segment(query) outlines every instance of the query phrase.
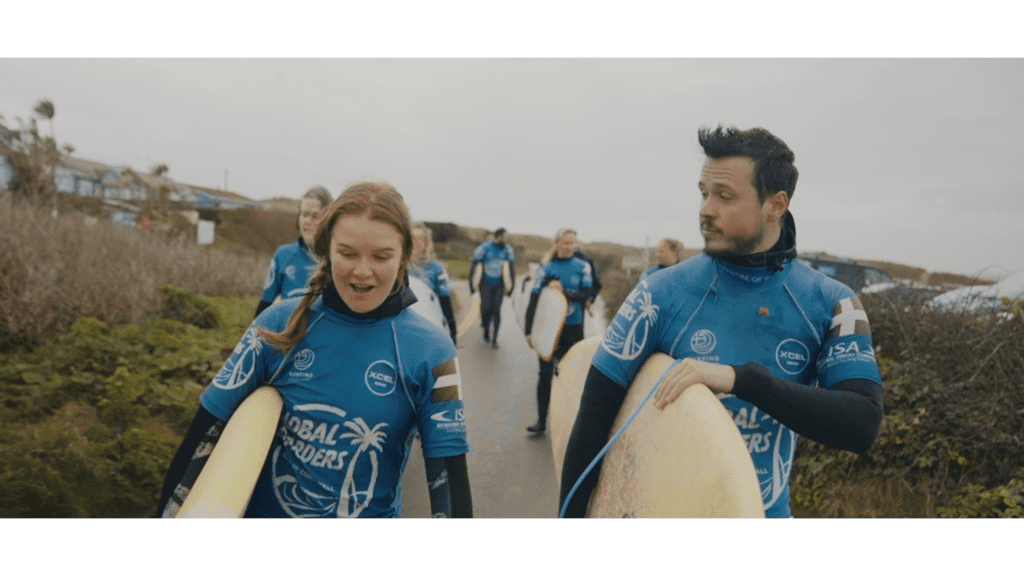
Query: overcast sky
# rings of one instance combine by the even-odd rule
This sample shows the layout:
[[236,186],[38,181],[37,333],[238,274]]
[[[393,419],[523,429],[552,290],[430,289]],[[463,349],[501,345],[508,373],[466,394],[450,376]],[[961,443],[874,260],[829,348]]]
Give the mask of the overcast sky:
[[698,227],[699,194],[696,186],[703,157],[695,136],[700,126],[764,127],[786,141],[795,153],[800,176],[791,208],[798,226],[798,249],[858,258],[891,260],[936,271],[1002,276],[1024,269],[1024,59],[562,58],[79,59],[0,58],[0,112],[9,126],[29,117],[37,100],[49,98],[57,109],[53,124],[59,143],[73,144],[76,157],[144,170],[162,162],[176,181],[228,189],[252,198],[296,197],[316,183],[336,194],[355,179],[385,179],[402,191],[416,218],[547,235],[566,225],[578,229],[582,241],[606,240],[639,246],[673,235],[692,248],[703,246]]

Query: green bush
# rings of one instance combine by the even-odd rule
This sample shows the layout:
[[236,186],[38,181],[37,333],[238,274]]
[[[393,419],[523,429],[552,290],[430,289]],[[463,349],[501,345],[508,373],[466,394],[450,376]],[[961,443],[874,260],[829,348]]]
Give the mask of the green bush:
[[209,298],[174,289],[178,298],[217,317],[219,328],[204,329],[153,313],[134,324],[112,327],[95,318],[79,318],[66,335],[36,349],[16,351],[0,367],[0,486],[0,517],[139,517],[153,514],[166,468],[198,406],[198,396],[247,328],[256,303],[254,298]]
[[855,489],[892,501],[867,504],[876,515],[890,517],[938,515],[980,517],[1018,513],[1021,475],[1024,471],[1020,448],[1024,443],[1024,324],[1018,314],[1008,320],[997,316],[932,310],[919,302],[896,301],[883,294],[862,296],[862,301],[869,316],[883,380],[884,418],[877,443],[864,455],[849,454],[803,439],[798,445],[792,485],[793,514],[803,516],[851,515],[852,509],[843,510],[836,502]]

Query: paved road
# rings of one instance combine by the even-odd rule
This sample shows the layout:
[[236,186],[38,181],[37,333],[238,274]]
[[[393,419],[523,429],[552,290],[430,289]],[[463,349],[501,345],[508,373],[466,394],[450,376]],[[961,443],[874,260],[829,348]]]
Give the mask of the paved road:
[[[484,343],[479,324],[469,331],[458,346],[471,453],[467,457],[475,517],[490,518],[553,518],[557,516],[558,486],[555,478],[549,437],[529,438],[524,429],[536,420],[536,382],[538,367],[537,356],[527,345],[515,316],[510,300],[505,298],[497,350]],[[427,518],[430,512],[421,451],[417,442],[404,475],[403,518]],[[468,303],[469,296],[465,281],[454,280],[453,289],[459,302]]]

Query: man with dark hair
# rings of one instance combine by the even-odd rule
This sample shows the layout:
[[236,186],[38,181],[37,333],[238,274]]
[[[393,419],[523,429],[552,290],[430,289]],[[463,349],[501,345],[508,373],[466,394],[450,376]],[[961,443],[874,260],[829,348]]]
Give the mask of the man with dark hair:
[[[852,289],[796,261],[795,222],[788,209],[798,177],[792,150],[781,140],[760,127],[743,131],[719,126],[716,130],[700,129],[697,136],[707,156],[698,185],[703,199],[698,217],[705,242],[704,253],[654,274],[639,283],[620,308],[593,359],[564,460],[559,507],[607,440],[612,425],[633,378],[650,355],[661,351],[681,361],[672,366],[651,401],[662,410],[692,384],[703,384],[718,395],[745,439],[758,475],[766,517],[790,517],[789,482],[797,434],[840,449],[863,453],[875,442],[882,417],[881,381],[873,351],[867,317]],[[591,471],[570,500],[565,516],[584,516],[600,470],[599,464]]]
[[[474,293],[474,273],[478,265],[482,267],[482,274],[479,287],[481,299],[481,317],[484,341],[490,342],[493,348],[498,348],[497,340],[501,317],[501,307],[505,293],[502,271],[504,262],[508,261],[510,277],[513,284],[515,276],[515,253],[511,246],[505,243],[505,228],[498,228],[494,233],[494,238],[480,244],[474,251],[469,276],[470,293]],[[493,336],[489,329],[493,322]]]

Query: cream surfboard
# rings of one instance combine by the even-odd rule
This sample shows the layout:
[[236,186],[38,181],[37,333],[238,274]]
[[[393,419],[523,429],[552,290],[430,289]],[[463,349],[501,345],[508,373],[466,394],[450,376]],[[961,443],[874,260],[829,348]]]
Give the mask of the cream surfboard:
[[457,338],[460,342],[465,335],[476,323],[480,316],[480,312],[481,298],[479,288],[483,272],[483,267],[482,263],[475,267],[471,280],[471,285],[473,288],[473,293],[462,317],[458,322],[456,329],[457,334]]
[[467,332],[476,324],[480,317],[480,313],[481,297],[479,291],[475,291],[471,297],[466,310],[462,317],[459,321],[457,327],[457,340],[461,341]]
[[539,292],[531,333],[532,346],[542,360],[551,361],[563,328],[569,308],[568,302],[561,291],[546,286]]
[[409,284],[418,301],[410,307],[416,312],[440,328],[446,333],[449,333],[449,328],[441,307],[439,297],[428,284],[416,276],[409,275]]
[[513,287],[513,281],[511,275],[511,267],[510,262],[506,261],[502,263],[502,271],[503,291],[505,296],[511,296]]
[[[740,432],[719,400],[705,385],[693,385],[663,411],[657,410],[650,399],[625,432],[604,457],[599,479],[588,508],[588,517],[704,518],[717,517],[765,517],[756,472]],[[556,477],[560,480],[565,450],[576,416],[586,376],[601,339],[595,337],[584,340],[573,347],[562,360],[552,386],[550,430]],[[634,412],[673,361],[668,355],[657,353],[648,359],[634,379],[611,431],[612,436]]]
[[196,518],[241,517],[244,513],[265,461],[279,421],[283,401],[278,391],[272,387],[264,386],[252,392],[235,411],[226,425],[209,458],[177,513],[176,518]]

